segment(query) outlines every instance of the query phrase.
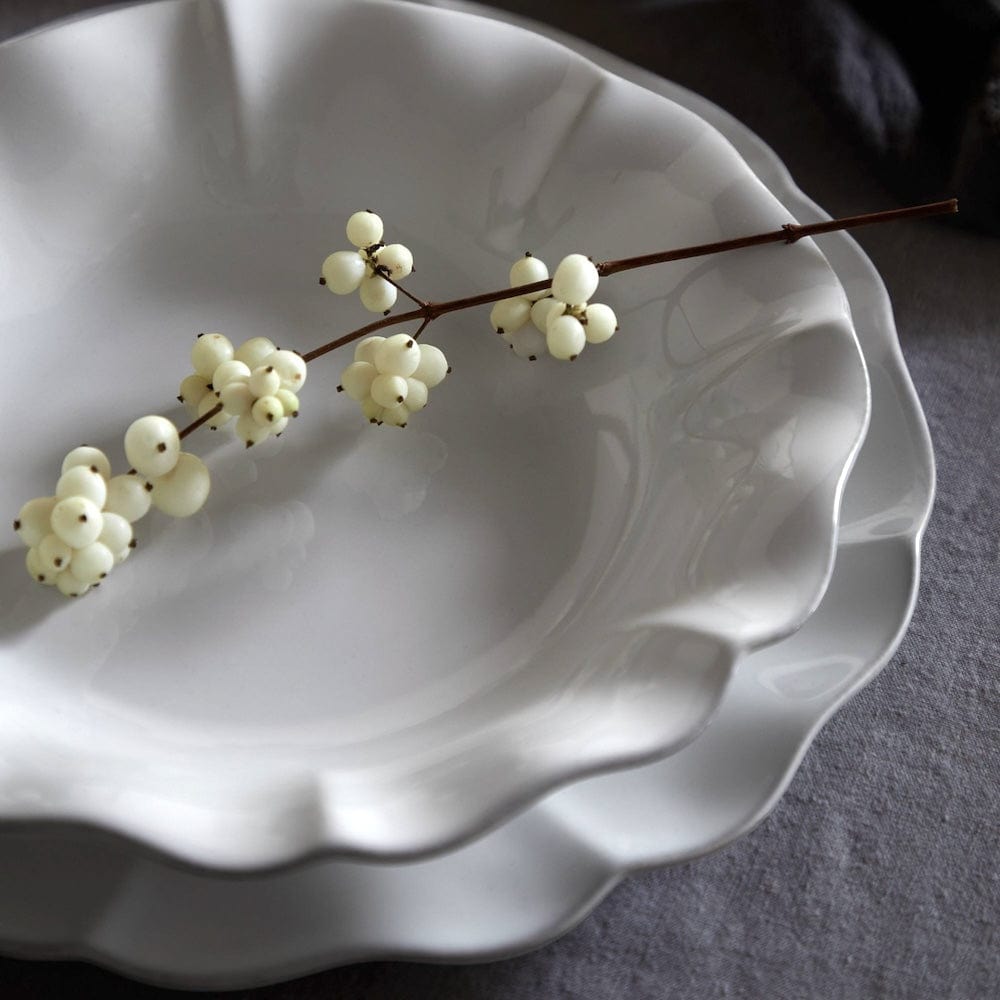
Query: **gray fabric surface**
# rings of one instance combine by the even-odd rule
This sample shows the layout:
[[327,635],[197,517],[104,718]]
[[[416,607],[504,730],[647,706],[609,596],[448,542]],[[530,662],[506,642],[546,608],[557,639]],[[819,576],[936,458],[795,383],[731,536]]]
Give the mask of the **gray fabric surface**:
[[1000,233],[1000,8],[991,0],[924,0],[916,4],[901,4],[896,0],[756,0],[766,31],[784,58],[821,103],[841,119],[895,192],[909,200],[932,200],[945,194],[961,198],[964,208],[962,222]]
[[[462,968],[380,963],[336,970],[266,989],[230,994],[267,1000],[315,998],[548,1000],[552,998],[853,998],[872,997],[977,1000],[1000,995],[998,944],[1000,819],[998,566],[1000,550],[1000,241],[935,222],[863,230],[858,237],[877,265],[893,299],[903,349],[929,420],[938,459],[938,500],[925,541],[922,589],[913,623],[894,661],[820,732],[783,801],[759,828],[726,850],[691,864],[631,876],[570,934],[538,951],[512,960]],[[893,205],[855,149],[766,45],[749,3],[638,5],[627,18],[620,7],[588,0],[544,5],[508,0],[499,6],[549,20],[707,96],[732,112],[771,144],[806,191],[834,215]],[[0,961],[0,995],[7,1000],[63,996],[158,997],[172,995],[84,965]],[[45,18],[86,6],[85,0],[0,0],[0,38]]]

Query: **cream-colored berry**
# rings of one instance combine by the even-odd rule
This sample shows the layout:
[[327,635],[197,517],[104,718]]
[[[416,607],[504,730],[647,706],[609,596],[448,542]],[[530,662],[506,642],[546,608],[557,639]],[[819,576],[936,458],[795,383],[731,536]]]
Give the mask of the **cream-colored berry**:
[[412,377],[422,382],[430,389],[436,387],[445,377],[449,371],[449,365],[443,352],[432,344],[420,344],[420,361],[416,370],[412,373]]
[[412,337],[406,334],[399,334],[389,337],[376,347],[374,354],[374,364],[380,374],[400,376],[405,378],[413,375],[421,360],[420,347]]
[[426,384],[410,376],[406,381],[408,389],[405,402],[407,408],[411,413],[420,411],[427,405],[428,399],[428,390]]
[[603,343],[610,339],[618,328],[618,322],[615,313],[609,306],[599,303],[595,303],[587,306],[585,313],[586,318],[585,333],[587,342],[593,344]]
[[375,356],[375,352],[380,344],[384,342],[386,338],[382,336],[375,335],[361,340],[356,346],[354,354],[354,360],[360,362],[366,362],[370,364],[374,364]]
[[294,392],[299,392],[306,381],[307,373],[307,365],[303,358],[292,350],[277,350],[266,359],[267,364],[273,366],[280,376],[280,388],[290,389]]
[[561,360],[574,360],[581,352],[586,344],[586,339],[583,326],[576,317],[566,314],[557,317],[549,323],[546,340],[549,353],[554,357]]
[[37,549],[39,563],[45,573],[56,574],[69,567],[75,549],[64,541],[54,533],[50,533],[41,542]]
[[234,358],[223,362],[215,369],[211,381],[215,393],[219,393],[224,386],[234,379],[248,380],[252,370],[243,362]]
[[108,511],[121,515],[132,524],[146,515],[151,505],[150,492],[146,480],[135,474],[123,474],[112,478],[108,484],[108,492],[104,507]]
[[178,396],[180,401],[192,407],[196,407],[209,392],[209,379],[201,375],[192,374],[185,377],[180,384]]
[[23,504],[14,522],[14,528],[24,544],[31,548],[38,546],[43,538],[51,532],[50,518],[52,511],[58,501],[57,496],[35,498]]
[[178,431],[172,422],[161,416],[149,415],[134,421],[126,431],[124,443],[126,456],[132,467],[147,478],[154,478],[165,474],[172,469],[180,452],[180,443]]
[[112,553],[117,554],[126,549],[133,538],[133,532],[130,522],[121,515],[107,510],[102,513],[102,529],[97,541],[106,546]]
[[165,476],[153,481],[152,504],[167,515],[179,518],[191,516],[202,508],[210,492],[210,473],[199,457],[189,453],[181,453],[175,467]]
[[215,370],[222,362],[232,359],[234,355],[233,344],[221,333],[202,333],[196,340],[192,348],[191,355],[192,366],[196,373],[210,380]]
[[50,519],[53,533],[72,548],[81,548],[97,540],[103,526],[103,519],[101,511],[92,501],[80,496],[75,496],[58,501],[54,508]]
[[263,427],[270,428],[278,421],[284,418],[284,409],[280,400],[275,396],[264,396],[257,400],[252,407],[251,414],[254,420]]
[[92,466],[78,465],[70,468],[60,476],[56,486],[56,497],[61,500],[71,496],[83,496],[89,499],[100,509],[104,506],[107,494],[107,480]]
[[255,396],[248,383],[235,381],[226,385],[221,391],[219,400],[222,404],[225,413],[231,416],[239,417],[249,413],[257,397]]
[[82,466],[92,467],[106,480],[111,477],[111,464],[107,457],[99,448],[84,445],[74,449],[67,454],[62,463],[61,473],[67,472],[71,467]]
[[401,376],[393,375],[379,375],[372,381],[371,392],[371,397],[379,405],[385,407],[392,407],[405,402],[408,391],[407,380]]
[[367,362],[359,362],[355,361],[344,369],[341,375],[340,383],[348,397],[356,401],[360,402],[371,394],[371,387],[372,383],[379,373],[375,365]]
[[[216,397],[214,393],[209,393],[202,400],[197,409],[198,415],[200,417],[204,416],[222,405],[221,400]],[[220,428],[229,422],[232,417],[223,407],[219,412],[215,413],[207,419],[205,425],[213,430]]]
[[109,574],[115,563],[114,553],[102,542],[97,541],[80,549],[74,550],[69,567],[70,571],[82,584],[90,586],[96,584]]
[[381,241],[384,231],[384,225],[382,220],[376,213],[365,210],[354,213],[348,220],[346,228],[346,234],[351,243],[360,248],[366,248]]
[[241,361],[251,371],[263,364],[265,358],[276,350],[276,345],[268,338],[261,336],[257,336],[246,341],[237,348],[233,356],[234,360]]

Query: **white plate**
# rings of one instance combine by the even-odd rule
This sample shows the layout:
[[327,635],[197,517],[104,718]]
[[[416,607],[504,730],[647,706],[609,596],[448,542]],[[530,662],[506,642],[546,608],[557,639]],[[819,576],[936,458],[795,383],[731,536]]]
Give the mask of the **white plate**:
[[[139,526],[140,551],[94,595],[70,604],[26,581],[17,548],[4,552],[0,703],[0,820],[89,822],[211,869],[261,870],[318,853],[407,858],[467,839],[560,782],[678,749],[710,719],[739,655],[793,631],[812,612],[830,576],[839,494],[867,423],[868,383],[842,288],[814,243],[802,241],[632,272],[604,283],[624,332],[571,365],[521,363],[504,351],[483,316],[448,316],[425,336],[446,348],[456,371],[408,431],[370,428],[334,390],[340,365],[318,361],[303,393],[303,417],[282,440],[250,452],[202,433],[191,450],[210,453],[216,485],[206,510],[182,523],[153,516]],[[374,206],[418,258],[412,289],[441,298],[504,284],[510,260],[529,247],[552,263],[578,249],[606,258],[778,228],[790,215],[705,120],[533,34],[463,14],[359,0],[195,0],[120,10],[0,47],[0,303],[0,329],[15,378],[7,394],[7,432],[25,456],[0,484],[3,509],[52,491],[62,455],[83,438],[119,454],[127,422],[174,397],[195,333],[206,327],[308,349],[371,317],[316,286],[317,269],[355,208]]]
[[[325,862],[276,876],[235,881],[181,873],[107,844],[60,834],[45,840],[5,837],[0,863],[0,879],[10,890],[0,897],[0,931],[6,951],[30,955],[83,956],[143,978],[186,987],[248,986],[346,962],[378,957],[465,961],[502,956],[539,945],[580,919],[623,874],[635,868],[685,860],[726,844],[760,822],[781,794],[818,727],[890,658],[909,619],[918,579],[919,541],[932,501],[933,465],[926,427],[899,352],[888,298],[874,269],[851,238],[833,234],[822,245],[848,292],[873,382],[873,423],[845,493],[838,557],[831,585],[818,611],[795,636],[747,659],[709,731],[668,761],[581,782],[560,791],[479,841],[427,863],[386,866]],[[577,42],[586,54],[621,75],[689,107],[724,132],[784,204],[805,220],[823,215],[794,185],[773,152],[727,114],[695,95]]]

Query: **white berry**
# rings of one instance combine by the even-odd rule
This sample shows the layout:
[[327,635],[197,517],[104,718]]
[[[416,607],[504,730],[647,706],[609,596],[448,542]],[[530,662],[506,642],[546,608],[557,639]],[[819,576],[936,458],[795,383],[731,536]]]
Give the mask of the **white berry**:
[[382,277],[377,275],[368,275],[362,281],[360,287],[360,298],[363,306],[370,311],[382,313],[390,310],[397,300],[397,289]]
[[379,345],[387,338],[376,335],[361,340],[356,346],[354,354],[354,360],[374,364],[375,352]]
[[216,368],[224,361],[232,359],[234,355],[233,345],[222,333],[204,333],[197,338],[192,348],[191,355],[192,365],[196,373],[210,380]]
[[[272,395],[259,398],[252,407],[251,414],[254,420],[263,427],[271,428],[275,422],[284,418],[284,409],[282,403],[277,397]],[[155,490],[154,492],[154,504],[155,502]]]
[[112,478],[109,482],[105,510],[121,515],[132,524],[146,515],[151,505],[150,491],[145,480],[134,474],[124,474]]
[[263,363],[265,358],[276,350],[276,345],[266,337],[258,336],[245,341],[234,353],[233,359],[244,363],[251,372]]
[[161,416],[149,415],[134,421],[126,431],[124,443],[126,456],[132,467],[147,478],[154,478],[165,474],[172,469],[180,452],[180,442],[177,429],[172,422]]
[[331,254],[324,260],[321,269],[324,284],[332,292],[343,295],[356,291],[368,270],[365,258],[357,250],[341,250]]
[[84,585],[94,585],[109,574],[115,563],[114,553],[102,542],[97,541],[73,552],[69,568],[71,573]]
[[58,574],[56,578],[55,584],[57,588],[64,596],[71,597],[78,597],[83,595],[90,589],[89,585],[83,583],[68,569]]
[[408,407],[404,404],[398,404],[395,406],[386,408],[383,413],[382,417],[382,421],[386,424],[399,427],[405,427],[409,421],[410,413]]
[[537,330],[543,334],[547,333],[548,321],[558,315],[562,315],[566,310],[566,303],[549,297],[540,299],[533,304],[531,310],[531,319]]
[[499,333],[511,333],[521,328],[530,319],[531,303],[528,298],[522,296],[498,301],[493,305],[490,315],[490,322],[494,330]]
[[[222,404],[220,399],[216,397],[214,393],[209,393],[202,400],[197,409],[198,416],[202,417]],[[206,426],[212,429],[218,429],[228,423],[231,418],[231,415],[223,409],[211,416],[206,422]]]
[[371,387],[371,398],[379,405],[385,407],[392,407],[405,402],[408,391],[407,379],[396,375],[379,374],[373,381]]
[[387,245],[376,252],[375,259],[378,266],[386,269],[389,277],[396,281],[400,281],[412,272],[413,262],[413,256],[409,249],[403,245],[398,243]]
[[[526,255],[515,261],[511,267],[509,277],[511,288],[549,279],[549,273],[546,264],[539,258],[530,255]],[[528,299],[533,300],[539,299],[549,294],[548,288],[525,295]]]
[[552,294],[556,299],[575,305],[582,305],[587,302],[598,286],[599,276],[596,266],[586,256],[579,254],[571,254],[562,260],[555,272],[552,283]]
[[102,529],[97,541],[106,546],[116,557],[122,550],[126,550],[133,537],[131,525],[127,519],[119,514],[109,511],[104,511],[102,515]]
[[60,500],[53,509],[50,521],[53,532],[64,542],[72,548],[81,548],[97,539],[103,527],[103,519],[100,509],[91,501],[83,497],[76,496]]
[[152,503],[160,510],[170,516],[179,518],[191,516],[203,506],[210,492],[210,473],[199,457],[189,453],[181,453],[174,469],[166,475],[153,481]]
[[30,548],[36,547],[47,534],[51,531],[50,518],[52,511],[59,499],[52,497],[39,497],[28,501],[22,506],[14,523],[14,528],[25,545]]
[[32,547],[27,550],[25,561],[26,569],[30,576],[38,582],[47,585],[54,586],[56,583],[56,574],[46,571],[41,562],[37,548]]
[[277,391],[274,395],[282,402],[283,412],[286,417],[297,417],[298,415],[300,406],[298,396],[290,390],[282,388]]
[[412,377],[406,379],[408,389],[405,401],[407,409],[412,413],[420,411],[427,405],[428,397],[428,390],[426,384]]
[[234,379],[249,379],[252,370],[243,362],[234,358],[220,364],[215,370],[212,376],[211,383],[215,393],[219,393],[224,386]]
[[266,360],[266,364],[275,368],[280,378],[280,387],[298,392],[305,383],[307,374],[307,364],[301,356],[290,350],[276,350]]
[[370,395],[372,382],[378,376],[378,370],[373,363],[355,361],[342,371],[340,383],[348,397],[358,402]]
[[363,415],[372,423],[380,423],[385,409],[377,403],[369,396],[361,402],[361,407]]
[[282,379],[280,373],[272,363],[268,362],[254,370],[247,383],[252,395],[256,398],[273,395],[281,386]]
[[429,390],[438,385],[448,373],[449,369],[447,360],[443,352],[432,344],[420,344],[420,361],[412,376],[425,384]]
[[73,548],[54,533],[50,533],[41,542],[37,549],[39,563],[45,573],[54,575],[69,567],[73,554]]
[[74,449],[67,454],[62,463],[61,473],[67,472],[69,468],[77,466],[93,466],[100,475],[107,480],[111,477],[111,463],[101,450],[94,447],[84,445]]
[[355,212],[349,219],[346,228],[346,234],[351,243],[360,248],[366,248],[381,241],[384,230],[382,219],[375,213],[368,211]]
[[562,315],[555,318],[549,325],[546,337],[547,345],[550,354],[554,357],[561,360],[573,360],[580,354],[586,343],[586,339],[583,326],[576,318],[570,315]]
[[249,413],[256,398],[248,383],[237,381],[233,381],[224,386],[220,394],[219,400],[222,404],[224,412],[229,415],[238,417]]
[[83,496],[89,499],[100,509],[104,506],[107,495],[107,482],[99,472],[93,471],[91,466],[79,466],[71,467],[59,477],[56,487],[56,497],[61,500],[73,496]]
[[528,325],[511,335],[510,342],[514,353],[520,358],[533,361],[547,354],[547,338],[532,325]]
[[208,388],[209,379],[196,373],[184,378],[180,384],[178,397],[182,402],[195,408],[210,391]]
[[595,303],[588,306],[585,311],[586,320],[585,331],[587,343],[596,344],[606,342],[617,331],[618,323],[615,313],[609,306],[599,303]]
[[248,412],[238,418],[235,429],[238,437],[244,443],[247,448],[266,440],[270,433],[269,429],[258,424]]
[[421,351],[416,341],[408,334],[398,334],[388,338],[376,347],[374,355],[374,364],[380,374],[400,376],[404,378],[411,376],[416,371],[421,359]]

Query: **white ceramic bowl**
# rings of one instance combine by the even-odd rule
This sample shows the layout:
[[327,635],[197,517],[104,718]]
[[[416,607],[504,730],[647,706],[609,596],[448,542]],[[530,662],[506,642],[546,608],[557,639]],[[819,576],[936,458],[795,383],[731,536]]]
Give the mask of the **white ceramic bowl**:
[[[303,418],[274,446],[248,453],[220,437],[191,439],[212,465],[216,485],[206,510],[187,522],[141,522],[139,551],[96,595],[68,604],[28,582],[15,544],[1,555],[0,819],[78,821],[129,836],[195,865],[239,870],[275,867],[320,852],[400,859],[467,839],[561,781],[679,749],[705,726],[741,653],[790,633],[811,613],[830,576],[839,495],[868,420],[868,383],[841,286],[816,247],[805,241],[620,275],[601,288],[622,319],[622,333],[570,365],[521,363],[507,354],[477,314],[441,319],[424,338],[445,347],[456,371],[407,431],[368,428],[334,391],[339,364],[318,361],[303,394]],[[374,207],[418,259],[412,290],[437,299],[503,285],[509,262],[528,247],[551,263],[576,250],[607,258],[775,228],[790,217],[721,135],[698,117],[539,37],[467,15],[378,2],[187,2],[118,11],[0,47],[0,328],[14,372],[7,431],[21,452],[0,487],[7,510],[52,488],[63,453],[83,440],[108,448],[121,468],[120,439],[127,422],[173,398],[194,333],[211,327],[241,338],[264,333],[303,351],[367,319],[356,304],[334,299],[314,283],[322,256],[344,244],[343,221],[357,207]]]

